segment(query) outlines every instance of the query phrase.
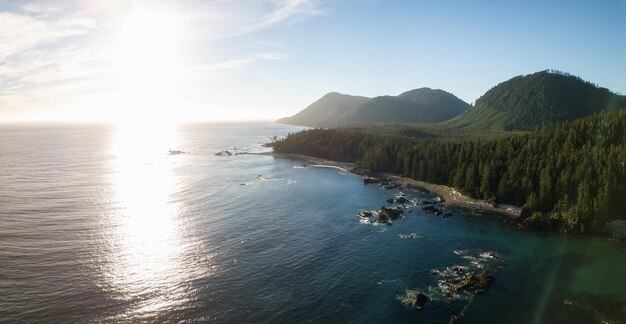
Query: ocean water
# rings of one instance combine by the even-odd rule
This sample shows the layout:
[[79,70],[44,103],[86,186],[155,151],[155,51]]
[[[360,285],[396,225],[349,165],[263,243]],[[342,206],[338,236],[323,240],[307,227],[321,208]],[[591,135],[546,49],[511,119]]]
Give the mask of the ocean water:
[[[598,238],[521,231],[492,217],[458,214],[445,219],[415,209],[389,226],[361,223],[357,212],[379,208],[399,192],[363,184],[360,178],[335,169],[305,166],[299,161],[247,153],[267,151],[259,144],[301,128],[269,124],[226,125],[200,124],[171,129],[128,128],[120,129],[97,126],[0,126],[0,322],[186,322],[251,323],[301,322],[378,323],[393,322],[450,323],[452,315],[467,323],[591,323],[606,320],[626,322],[626,247]],[[478,295],[463,294],[447,296],[438,285],[455,265],[472,272],[487,271],[497,278],[490,288]],[[403,303],[408,291],[420,290],[433,299],[419,310]],[[404,191],[411,200],[432,198],[418,192]],[[225,149],[238,154],[229,156],[214,154]],[[167,150],[181,150],[189,153],[170,155]]]

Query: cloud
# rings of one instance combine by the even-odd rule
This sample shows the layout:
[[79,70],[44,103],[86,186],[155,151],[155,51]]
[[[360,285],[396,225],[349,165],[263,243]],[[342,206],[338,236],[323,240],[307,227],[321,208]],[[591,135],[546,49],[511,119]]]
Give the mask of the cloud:
[[38,2],[40,3],[31,2],[23,5],[21,9],[30,14],[45,15],[61,11],[63,7],[47,2]]
[[292,23],[305,18],[322,14],[323,12],[320,8],[320,2],[317,0],[285,0],[281,1],[273,1],[274,6],[273,10],[265,14],[257,21],[241,28],[237,33],[248,33],[258,31],[280,23]]
[[[47,109],[52,103],[74,99],[81,102],[88,102],[87,97],[99,98],[119,84],[119,66],[116,62],[115,44],[117,35],[123,26],[124,17],[136,9],[145,10],[160,9],[177,16],[185,27],[184,43],[180,46],[195,52],[189,55],[195,58],[182,65],[180,74],[185,75],[181,82],[187,81],[197,87],[205,86],[212,80],[229,76],[253,64],[265,61],[283,60],[289,57],[288,45],[276,40],[266,41],[259,39],[252,42],[237,43],[237,37],[284,25],[290,25],[323,13],[320,0],[254,0],[242,2],[218,0],[178,2],[162,1],[141,2],[122,0],[104,0],[98,1],[77,0],[70,2],[36,1],[10,8],[0,6],[0,117],[9,110],[16,110],[22,105],[31,105]],[[231,45],[222,58],[219,53],[206,52],[206,48],[223,48]]]
[[259,61],[273,61],[286,59],[290,56],[282,53],[277,53],[267,52],[265,53],[257,53],[247,57],[240,58],[227,60],[222,62],[195,67],[188,70],[189,72],[196,73],[213,72],[223,70],[239,70],[243,68],[248,65],[252,64]]
[[15,14],[6,12],[0,12],[0,42],[2,45],[0,48],[0,62],[5,61],[26,51],[34,49],[42,45],[53,46],[58,42],[68,37],[86,34],[91,29],[96,26],[94,20],[87,18],[66,18],[50,21],[36,18],[26,15]]
[[194,4],[193,16],[198,23],[205,26],[209,33],[202,33],[208,38],[219,39],[235,37],[258,32],[268,28],[277,26],[282,24],[287,25],[304,21],[311,17],[320,15],[325,13],[320,0],[262,0],[240,1],[225,1],[216,0],[212,1],[203,1]]

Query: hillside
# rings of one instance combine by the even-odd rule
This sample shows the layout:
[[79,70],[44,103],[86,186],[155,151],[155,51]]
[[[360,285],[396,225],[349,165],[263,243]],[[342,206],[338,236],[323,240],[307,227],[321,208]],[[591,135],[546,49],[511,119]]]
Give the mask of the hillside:
[[557,122],[571,120],[587,116],[600,111],[614,111],[626,107],[626,96],[621,96],[571,75],[554,71],[542,71],[529,75],[516,77],[501,83],[491,89],[478,99],[474,106],[461,115],[441,124],[448,127],[466,130],[487,131],[527,131],[553,125]]
[[435,90],[428,88],[420,88],[403,93],[397,96],[383,96],[372,98],[358,97],[333,93],[329,93],[294,116],[281,119],[276,122],[282,123],[316,127],[334,127],[353,124],[376,123],[390,124],[407,123],[437,123],[454,117],[465,111],[469,105],[451,94],[442,90]]
[[289,136],[274,145],[274,152],[303,154],[338,161],[355,162],[357,166],[373,172],[390,173],[432,183],[451,186],[471,197],[490,200],[496,203],[511,204],[526,207],[525,217],[537,213],[529,219],[529,224],[539,219],[548,219],[547,226],[559,226],[562,231],[586,231],[590,229],[598,229],[608,220],[626,218],[626,169],[623,162],[626,158],[626,109],[618,112],[603,112],[572,121],[561,122],[552,127],[522,134],[490,139],[483,139],[474,137],[441,139],[428,137],[414,138],[361,131],[357,128],[319,129],[303,131]]
[[316,127],[333,127],[338,126],[337,121],[340,116],[353,109],[370,99],[366,97],[346,95],[335,92],[332,92],[325,95],[295,115],[290,117],[283,118],[276,121],[279,123],[305,126]]

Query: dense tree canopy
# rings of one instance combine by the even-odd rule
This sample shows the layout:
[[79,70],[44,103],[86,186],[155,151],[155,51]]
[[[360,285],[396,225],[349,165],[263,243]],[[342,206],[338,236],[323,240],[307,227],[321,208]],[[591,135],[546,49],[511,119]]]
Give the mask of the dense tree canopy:
[[389,132],[381,134],[356,128],[336,129],[312,129],[293,134],[275,144],[274,150],[279,152],[305,154],[339,161],[354,162],[372,172],[387,172],[429,182],[451,186],[470,196],[495,202],[523,206],[532,211],[548,213],[569,224],[597,228],[610,219],[626,218],[626,111],[606,113],[601,113],[577,120],[560,123],[555,126],[520,135],[510,135],[499,138],[460,136],[446,138],[434,137],[408,137]]
[[454,119],[443,123],[454,128],[477,130],[505,131],[518,130],[527,131],[553,125],[557,122],[571,120],[584,117],[602,111],[613,111],[626,107],[626,97],[611,93],[608,89],[598,87],[594,84],[563,72],[549,70],[516,77],[501,83],[489,90],[477,100],[474,106],[463,114]]

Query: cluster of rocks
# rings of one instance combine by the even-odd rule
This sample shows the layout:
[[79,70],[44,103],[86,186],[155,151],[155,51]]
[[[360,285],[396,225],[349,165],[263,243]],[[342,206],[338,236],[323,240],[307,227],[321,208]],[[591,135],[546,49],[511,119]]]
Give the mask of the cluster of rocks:
[[231,150],[225,150],[219,151],[214,153],[214,155],[219,156],[231,156],[245,154],[247,153],[243,152],[239,152],[235,151],[238,149],[234,148],[231,152]]
[[377,184],[381,186],[383,188],[387,190],[390,190],[398,188],[401,190],[404,190],[404,187],[399,183],[393,179],[392,178],[384,177],[380,177],[366,176],[363,178],[363,182],[365,185],[372,184]]
[[[476,295],[482,293],[494,283],[496,279],[488,270],[483,269],[485,262],[491,263],[500,258],[496,253],[488,251],[484,251],[476,253],[468,254],[466,250],[455,250],[454,253],[461,256],[462,259],[472,260],[468,265],[453,265],[448,267],[432,269],[430,272],[433,276],[437,276],[437,286],[427,288],[427,292],[434,294],[430,297],[418,290],[406,290],[405,294],[397,297],[401,302],[410,307],[419,309],[429,302],[433,302],[437,303],[441,301],[450,302],[449,299],[465,298],[468,294]],[[460,314],[452,314],[450,317],[450,323],[457,321],[463,316],[463,312]]]
[[452,216],[452,212],[446,211],[442,208],[438,207],[438,203],[436,201],[435,203],[429,202],[429,205],[422,207],[422,210],[428,213],[434,214],[443,218],[447,218],[451,216]]
[[219,156],[230,156],[234,155],[234,153],[228,150],[222,150],[224,151],[219,151],[214,153],[214,155]]
[[383,207],[378,211],[379,221],[379,222],[384,223],[389,223],[390,220],[395,220],[404,212],[401,208],[395,207],[397,208],[391,208]]
[[394,208],[382,207],[378,211],[372,212],[374,211],[361,211],[358,215],[363,219],[368,219],[375,216],[378,218],[373,222],[380,224],[391,225],[393,220],[397,220],[404,211],[402,208],[398,207]]
[[[444,294],[449,295],[457,294],[461,292],[466,291],[476,294],[480,294],[492,284],[495,280],[494,276],[486,272],[481,272],[479,273],[468,273],[460,278],[446,279],[441,282],[440,285]],[[459,274],[463,271],[459,266]]]

